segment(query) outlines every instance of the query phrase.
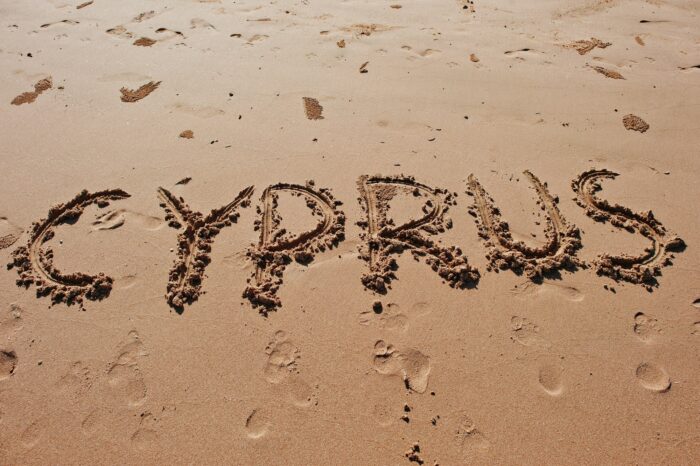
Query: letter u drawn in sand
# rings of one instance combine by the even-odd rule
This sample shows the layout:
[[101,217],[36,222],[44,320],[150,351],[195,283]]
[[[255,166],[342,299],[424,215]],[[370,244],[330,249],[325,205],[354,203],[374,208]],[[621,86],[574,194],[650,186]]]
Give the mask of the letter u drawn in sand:
[[559,211],[556,199],[552,197],[547,188],[534,174],[526,170],[524,174],[538,195],[537,205],[544,211],[546,222],[545,235],[546,239],[543,245],[534,247],[513,239],[507,222],[501,219],[501,211],[473,174],[469,176],[467,184],[467,194],[473,197],[474,203],[469,212],[476,219],[480,237],[485,240],[488,250],[489,270],[503,270],[510,269],[519,274],[523,273],[532,280],[541,280],[544,275],[556,273],[563,268],[574,269],[582,264],[575,256],[577,250],[581,247],[580,232],[577,227],[569,225]]
[[[452,226],[452,220],[446,215],[450,205],[455,202],[452,194],[445,190],[431,188],[415,181],[412,177],[402,177],[362,176],[359,180],[360,202],[367,215],[367,220],[357,223],[365,230],[361,237],[364,243],[360,248],[360,257],[368,263],[369,271],[363,275],[362,282],[365,287],[381,294],[385,294],[392,280],[396,279],[397,264],[394,255],[410,250],[416,260],[423,257],[428,265],[443,279],[453,287],[464,288],[474,285],[481,278],[478,270],[470,265],[460,249],[456,247],[444,247],[429,237],[443,232]],[[387,215],[391,201],[398,193],[411,194],[425,199],[422,216],[398,226]]]
[[600,222],[610,222],[613,226],[641,234],[651,241],[651,245],[638,255],[611,255],[606,253],[599,256],[594,263],[598,274],[608,276],[616,280],[621,280],[642,285],[649,290],[658,285],[655,277],[661,275],[661,268],[672,263],[673,252],[679,252],[685,250],[685,243],[681,238],[667,231],[662,224],[658,222],[651,211],[635,212],[628,208],[597,197],[596,194],[602,190],[601,181],[605,179],[615,179],[619,174],[605,169],[600,170],[592,169],[583,173],[572,182],[572,188],[576,194],[576,202],[585,209],[586,215]]
[[179,313],[183,312],[185,304],[190,304],[198,299],[201,291],[205,268],[210,262],[211,245],[221,229],[236,222],[238,218],[238,207],[248,207],[254,188],[250,186],[241,191],[232,202],[218,209],[212,210],[206,217],[199,212],[192,211],[182,197],[178,198],[162,187],[158,189],[158,196],[160,200],[160,206],[164,208],[166,213],[165,219],[172,228],[185,228],[178,236],[177,256],[169,275],[166,298],[170,306]]
[[49,211],[47,218],[33,223],[27,246],[21,246],[12,253],[12,261],[7,268],[15,268],[19,276],[16,282],[19,286],[28,287],[33,284],[37,287],[37,297],[50,296],[52,303],[78,304],[82,309],[84,299],[99,300],[107,297],[112,289],[113,279],[102,273],[90,275],[79,272],[65,273],[59,270],[54,264],[54,253],[51,247],[42,250],[42,246],[55,236],[55,227],[64,224],[73,224],[78,221],[85,208],[92,204],[96,204],[100,207],[106,207],[110,201],[128,198],[131,195],[121,190],[115,189],[90,193],[84,190],[69,202],[52,207]]
[[[277,293],[283,282],[283,271],[292,260],[304,265],[313,261],[315,254],[332,248],[345,238],[345,214],[337,207],[343,203],[334,199],[329,189],[315,189],[312,182],[308,182],[305,186],[294,184],[280,183],[267,187],[261,196],[262,208],[257,209],[262,218],[256,221],[256,227],[260,232],[259,244],[249,249],[248,256],[255,264],[255,272],[242,296],[248,298],[253,307],[260,308],[261,314],[266,315],[270,311],[275,310],[282,305]],[[290,235],[285,228],[280,228],[282,219],[277,209],[279,195],[282,191],[305,198],[306,204],[318,221],[314,228],[294,236]]]

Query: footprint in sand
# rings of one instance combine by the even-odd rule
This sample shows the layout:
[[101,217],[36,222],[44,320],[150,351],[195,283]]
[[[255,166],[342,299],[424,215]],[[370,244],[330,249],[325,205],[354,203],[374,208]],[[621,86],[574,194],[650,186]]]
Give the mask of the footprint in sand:
[[64,375],[56,382],[55,387],[59,392],[68,392],[78,400],[82,398],[85,393],[91,388],[94,381],[93,375],[89,367],[81,361],[77,361],[72,363]]
[[487,437],[478,429],[470,416],[463,412],[459,412],[445,421],[453,425],[454,441],[464,456],[468,458],[481,451],[487,450],[491,444]]
[[700,321],[693,323],[693,329],[691,333],[693,335],[700,335]]
[[100,410],[96,408],[91,410],[88,414],[83,420],[81,424],[81,428],[84,435],[91,436],[95,434],[99,425],[100,415]]
[[22,233],[22,229],[8,220],[7,217],[0,216],[0,250],[7,248],[11,246],[18,240]]
[[141,227],[150,231],[155,231],[163,227],[165,223],[161,218],[147,215],[124,209],[115,209],[102,214],[97,215],[96,219],[92,223],[92,231],[97,231],[112,230],[122,227],[126,222],[127,218],[132,218]]
[[273,339],[265,349],[265,353],[269,356],[264,369],[264,374],[267,381],[271,383],[278,384],[284,380],[288,375],[296,370],[296,360],[298,356],[298,349],[294,344],[287,340],[286,332],[282,331],[277,331],[274,335]]
[[20,437],[20,441],[25,448],[30,449],[37,445],[43,436],[45,420],[42,418],[40,418],[31,423],[28,427],[25,428]]
[[375,343],[374,350],[373,366],[376,371],[381,374],[393,376],[401,376],[407,388],[418,393],[424,393],[428,384],[429,374],[431,369],[429,357],[417,350],[410,348],[401,351],[397,350],[394,346],[380,340]]
[[634,317],[634,321],[633,330],[636,336],[642,341],[646,343],[650,343],[661,333],[661,329],[659,328],[657,319],[642,312],[637,312]]
[[637,378],[641,386],[649,390],[657,392],[664,392],[670,390],[672,383],[670,377],[664,368],[654,363],[646,362],[638,366],[635,372]]
[[700,298],[696,299],[695,299],[692,304],[694,308],[700,308]]
[[362,312],[359,317],[359,323],[362,325],[369,325],[373,322],[378,322],[380,328],[391,331],[402,332],[406,332],[409,327],[409,319],[405,314],[401,313],[399,305],[395,303],[389,303],[381,309],[379,313],[374,310],[370,310]]
[[142,357],[147,355],[139,336],[136,331],[131,331],[128,336],[126,341],[120,346],[119,353],[116,359],[109,367],[107,371],[107,381],[111,394],[118,402],[125,403],[131,407],[142,405],[146,399],[147,391],[143,376],[137,362]]
[[245,426],[248,438],[257,439],[264,437],[268,432],[271,426],[271,419],[268,413],[264,409],[255,408],[246,419]]
[[14,337],[15,333],[22,328],[22,318],[23,308],[19,305],[15,303],[11,303],[6,311],[0,319],[0,341],[10,340]]
[[300,356],[298,348],[289,340],[285,331],[277,331],[274,335],[272,340],[267,346],[265,352],[268,356],[263,372],[265,377],[268,382],[284,387],[285,390],[292,404],[298,407],[305,408],[309,407],[318,403],[317,388],[311,385],[302,378],[298,373],[298,369],[296,364],[297,360]]
[[18,360],[16,353],[13,351],[0,350],[0,380],[5,380],[12,376],[17,368]]
[[136,431],[132,434],[131,439],[132,445],[138,450],[142,451],[147,449],[157,441],[159,437],[156,429],[157,420],[151,412],[146,412],[141,414],[141,418],[139,426]]
[[561,297],[571,302],[580,302],[584,300],[585,296],[580,290],[575,287],[545,281],[539,284],[528,280],[513,287],[510,291],[519,298],[529,299],[534,296],[544,296],[553,294]]
[[546,349],[550,347],[551,345],[548,341],[539,335],[539,327],[535,324],[526,318],[517,316],[513,316],[511,319],[512,339],[522,345],[530,347],[536,347]]
[[564,390],[564,386],[562,380],[563,367],[557,362],[550,362],[542,365],[539,370],[538,381],[546,393],[553,396],[558,396],[562,394]]

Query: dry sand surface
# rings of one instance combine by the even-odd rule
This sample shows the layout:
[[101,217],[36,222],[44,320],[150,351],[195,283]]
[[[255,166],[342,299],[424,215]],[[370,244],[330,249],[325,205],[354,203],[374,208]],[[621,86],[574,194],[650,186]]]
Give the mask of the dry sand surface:
[[159,0],[137,1],[2,0],[0,4],[0,464],[616,464],[698,464],[700,460],[700,46],[700,4],[695,0],[553,0],[339,1]]

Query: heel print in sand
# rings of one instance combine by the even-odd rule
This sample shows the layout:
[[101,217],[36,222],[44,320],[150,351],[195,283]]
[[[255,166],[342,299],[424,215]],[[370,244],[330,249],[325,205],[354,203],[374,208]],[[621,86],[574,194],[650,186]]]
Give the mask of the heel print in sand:
[[43,244],[51,240],[55,234],[54,227],[64,224],[72,224],[78,221],[85,208],[92,204],[96,204],[100,207],[106,207],[110,201],[128,198],[129,194],[121,190],[108,190],[91,193],[84,190],[69,202],[51,207],[47,218],[34,223],[30,231],[30,235],[27,245],[20,247],[12,253],[13,262],[8,264],[8,268],[16,268],[19,276],[16,283],[27,288],[33,284],[37,287],[37,296],[50,296],[52,303],[78,304],[82,307],[84,298],[91,300],[99,300],[108,296],[112,288],[113,279],[102,273],[91,275],[78,272],[64,273],[57,269],[53,262],[54,253],[51,248],[42,249]]
[[183,312],[184,305],[196,301],[201,293],[205,269],[211,260],[210,256],[211,246],[215,237],[221,229],[236,222],[239,214],[236,210],[240,207],[248,207],[254,187],[250,186],[242,190],[232,202],[218,209],[212,210],[206,217],[199,212],[192,211],[182,197],[178,198],[162,187],[158,189],[158,195],[166,214],[165,219],[172,228],[185,228],[178,236],[178,246],[177,257],[170,272],[166,297],[169,304],[179,313]]
[[613,226],[626,229],[630,232],[638,232],[650,240],[652,244],[639,255],[618,255],[602,254],[594,262],[598,274],[608,276],[616,280],[622,280],[642,285],[649,290],[658,285],[655,277],[661,275],[661,268],[671,264],[672,252],[681,252],[685,247],[685,243],[677,236],[668,232],[662,224],[656,220],[651,211],[635,212],[629,208],[597,198],[596,193],[602,190],[601,181],[605,179],[615,179],[619,174],[604,169],[600,170],[593,169],[583,173],[572,182],[572,188],[576,194],[576,202],[585,209],[587,215],[598,222],[610,222]]
[[543,246],[531,247],[522,242],[513,239],[507,223],[501,219],[501,215],[493,200],[484,189],[473,174],[468,177],[468,194],[474,198],[474,208],[468,212],[476,218],[480,237],[484,239],[488,248],[489,270],[501,270],[510,269],[519,274],[523,273],[531,279],[540,279],[546,274],[558,271],[563,268],[574,268],[581,265],[575,254],[581,245],[579,228],[568,225],[556,205],[556,201],[549,193],[546,185],[530,172],[526,170],[524,173],[537,193],[538,199],[537,203],[545,213],[546,223],[545,235],[547,240]]
[[[257,209],[262,218],[256,221],[256,229],[260,230],[260,243],[248,251],[248,256],[256,265],[254,274],[244,292],[243,297],[248,298],[254,307],[259,307],[263,316],[282,305],[277,293],[283,282],[283,271],[292,260],[304,265],[313,261],[315,253],[322,252],[335,246],[344,239],[345,214],[337,208],[342,203],[334,199],[329,189],[315,189],[312,182],[308,182],[306,186],[282,183],[267,187],[261,196],[262,208]],[[280,227],[282,219],[277,209],[279,193],[286,192],[296,196],[304,196],[307,206],[318,221],[315,228],[292,237],[286,229]]]
[[[357,224],[365,230],[361,235],[364,245],[360,247],[360,257],[368,263],[370,271],[362,276],[364,286],[378,293],[385,294],[391,281],[396,278],[397,262],[392,256],[409,249],[415,258],[424,257],[427,264],[453,287],[464,288],[477,282],[480,277],[478,270],[470,265],[460,249],[455,247],[443,247],[429,237],[445,231],[453,225],[447,214],[450,204],[454,204],[453,195],[444,190],[434,189],[420,183],[409,177],[398,177],[362,176],[358,182],[361,204],[367,215],[367,220]],[[399,193],[409,194],[426,199],[423,208],[423,216],[398,226],[387,216],[390,201]]]

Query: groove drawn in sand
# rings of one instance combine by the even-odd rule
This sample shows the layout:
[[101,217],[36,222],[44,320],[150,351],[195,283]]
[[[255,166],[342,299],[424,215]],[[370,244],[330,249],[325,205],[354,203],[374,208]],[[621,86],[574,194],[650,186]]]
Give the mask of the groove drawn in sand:
[[670,377],[664,368],[654,363],[646,362],[639,365],[636,369],[635,374],[641,386],[651,391],[658,392],[664,392],[670,390],[672,383]]
[[78,304],[81,308],[85,297],[90,300],[100,300],[107,297],[112,289],[113,279],[102,273],[91,275],[78,272],[72,273],[63,273],[53,264],[54,254],[52,248],[42,249],[43,244],[52,239],[55,233],[54,228],[63,224],[72,224],[78,221],[86,207],[96,203],[100,208],[108,206],[110,201],[128,198],[131,195],[121,190],[115,189],[90,193],[84,190],[69,202],[52,207],[49,211],[47,218],[34,223],[31,228],[27,245],[18,248],[12,254],[12,260],[7,269],[16,268],[18,274],[17,285],[27,288],[34,284],[37,288],[37,297],[50,296],[52,303]]
[[121,101],[128,103],[133,103],[141,100],[146,97],[159,87],[161,81],[156,82],[152,81],[145,84],[134,90],[123,87],[120,90],[121,94]]
[[479,234],[489,250],[487,256],[489,263],[488,270],[503,270],[510,269],[519,274],[523,273],[532,280],[541,280],[544,276],[558,271],[563,268],[572,269],[583,265],[576,257],[576,251],[581,247],[580,232],[577,227],[569,225],[561,214],[557,206],[557,198],[551,196],[546,185],[530,172],[526,170],[524,173],[532,185],[538,196],[537,204],[544,211],[546,223],[545,233],[546,241],[542,246],[531,247],[522,242],[513,239],[507,222],[502,220],[500,210],[472,173],[469,177],[467,194],[474,198],[474,206],[468,212],[476,218]]
[[[450,205],[456,204],[453,195],[446,190],[434,189],[417,182],[411,177],[401,177],[361,176],[358,182],[360,194],[359,200],[368,219],[357,223],[364,230],[361,236],[363,243],[359,248],[360,258],[368,263],[369,271],[363,275],[362,282],[365,287],[381,294],[385,293],[392,280],[396,279],[397,262],[392,256],[409,249],[417,261],[422,256],[428,265],[452,287],[461,288],[472,286],[479,280],[480,275],[477,269],[469,265],[466,257],[459,248],[442,246],[429,237],[443,232],[452,227],[452,221],[447,215]],[[424,215],[398,226],[387,215],[391,200],[400,193],[426,198],[422,211]]]
[[158,196],[160,200],[160,205],[166,212],[165,219],[169,226],[180,230],[184,225],[184,229],[178,236],[177,257],[169,274],[166,298],[168,303],[179,313],[183,312],[185,304],[190,304],[197,300],[202,291],[202,284],[205,276],[204,272],[211,259],[210,255],[212,243],[222,228],[229,226],[239,218],[238,207],[247,208],[254,188],[250,186],[242,190],[232,202],[220,208],[212,210],[206,217],[201,213],[192,211],[182,197],[176,197],[163,187],[158,188]]
[[386,375],[402,376],[405,386],[409,389],[418,393],[424,393],[427,388],[429,376],[431,368],[429,357],[418,350],[410,348],[402,351],[397,350],[392,344],[388,344],[381,339],[375,343],[374,349],[373,366],[376,372]]
[[308,97],[303,97],[305,112],[307,119],[311,120],[315,120],[324,119],[323,115],[322,117],[323,108],[317,99]]
[[25,92],[15,97],[11,102],[12,105],[18,106],[26,103],[27,104],[31,103],[35,101],[37,97],[45,91],[52,88],[53,86],[52,78],[50,76],[40,80],[34,84],[34,91]]
[[642,285],[649,290],[658,285],[655,277],[660,276],[662,267],[672,264],[673,252],[679,252],[685,249],[685,244],[681,238],[667,231],[662,224],[658,222],[651,211],[635,212],[628,208],[617,204],[613,204],[595,195],[602,190],[601,181],[605,179],[615,179],[619,174],[604,169],[600,170],[593,169],[583,173],[572,182],[572,188],[576,195],[575,201],[585,210],[586,215],[599,222],[610,222],[613,226],[641,234],[651,241],[651,245],[638,255],[611,255],[606,253],[599,256],[594,262],[598,274],[608,276],[616,280],[621,280]]
[[[255,270],[242,296],[249,299],[253,307],[259,307],[261,314],[266,315],[270,311],[275,310],[282,305],[277,293],[283,282],[283,273],[286,267],[293,260],[305,266],[314,260],[315,254],[337,246],[345,237],[345,214],[337,208],[343,203],[334,199],[329,189],[323,188],[316,189],[310,180],[305,186],[293,184],[280,183],[267,187],[261,196],[262,208],[257,208],[260,219],[255,221],[255,228],[260,230],[260,239],[258,245],[250,248],[247,253],[248,258],[255,263]],[[312,214],[318,221],[314,229],[293,236],[284,228],[280,227],[282,219],[277,209],[279,194],[283,192],[303,197]]]
[[580,55],[584,55],[596,48],[604,49],[613,44],[609,42],[605,42],[593,37],[589,40],[580,40],[564,45],[565,48],[570,48],[576,50]]

